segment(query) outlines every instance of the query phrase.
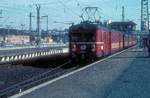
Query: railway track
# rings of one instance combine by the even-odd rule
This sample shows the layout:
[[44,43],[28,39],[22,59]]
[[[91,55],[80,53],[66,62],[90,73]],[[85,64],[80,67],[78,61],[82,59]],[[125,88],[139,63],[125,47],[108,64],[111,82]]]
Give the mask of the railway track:
[[[93,63],[94,62],[90,62],[75,64],[73,63],[69,60],[65,62],[56,67],[52,68],[34,68],[34,71],[32,72],[30,72],[35,74],[32,76],[25,77],[29,79],[25,79],[20,82],[19,80],[18,83],[11,85],[13,86],[8,86],[6,89],[0,90],[0,98],[8,98],[6,97],[11,96],[22,92],[26,90],[36,86],[45,82],[48,81],[52,80],[58,77],[68,73],[76,70],[80,68],[89,64]],[[27,74],[31,74],[29,73],[28,72],[30,71],[27,72],[24,68],[24,72],[28,73]],[[100,59],[94,60],[97,61],[101,59],[103,58],[98,58]],[[72,66],[70,67],[68,69],[68,66]],[[20,69],[16,70],[17,71],[21,70]],[[55,61],[55,62],[59,63],[56,61]],[[27,67],[29,66],[24,66]],[[11,73],[10,76],[12,75]],[[24,74],[22,74],[24,75],[26,74]],[[21,75],[20,77],[22,77]],[[75,67],[72,67],[73,66]]]
[[[28,65],[21,65],[22,64],[16,65],[6,65],[0,66],[0,98],[7,98],[7,97],[12,95],[17,94],[31,88],[36,86],[47,81],[49,81],[60,76],[73,71],[77,69],[78,69],[83,66],[87,65],[87,63],[85,64],[80,64],[80,67],[78,65],[76,65],[69,60],[68,61],[68,57],[65,55],[60,58],[56,57],[52,58],[46,58],[48,59],[42,58],[44,59],[34,61],[34,59],[31,63],[27,63],[27,64]],[[58,58],[59,59],[54,59],[54,58]],[[30,65],[29,66],[28,64],[32,64]],[[71,66],[71,67],[69,67],[67,66]],[[76,66],[74,67],[72,67],[72,66]],[[34,67],[31,66],[33,65]],[[54,66],[56,67],[51,67]],[[42,66],[44,67],[41,67]],[[45,67],[46,66],[48,67]],[[7,78],[4,78],[5,77]]]
[[[7,85],[6,84],[4,85],[3,89],[0,90],[0,98],[7,98],[9,96],[19,93],[35,86],[45,82],[51,80],[64,74],[72,71],[76,69],[75,67],[72,67],[72,68],[64,68],[64,66],[68,66],[70,64],[72,65],[71,63],[71,61],[68,61],[54,68],[50,68],[48,69],[46,68],[47,69],[35,68],[34,71],[31,72],[33,74],[33,76],[30,76],[29,74],[31,73],[27,73],[27,70],[24,69],[24,72],[26,72],[29,76],[26,76],[26,74],[25,73],[23,74],[26,78],[22,78],[22,75],[18,76],[20,79],[18,79],[17,78],[15,80],[18,80],[18,81],[15,81],[15,83],[11,83],[12,82],[11,79],[7,82],[8,84]],[[27,68],[28,69],[28,72],[30,72],[31,70],[29,70],[30,68],[29,69]],[[19,69],[14,71],[17,71],[22,69]],[[11,77],[11,74],[9,74],[9,77]],[[7,86],[7,88],[4,89],[4,87],[6,87]],[[20,65],[17,65],[17,66],[20,66]],[[8,82],[10,82],[10,84]],[[20,67],[17,67],[20,68]],[[20,74],[20,73],[17,73]],[[21,79],[23,79],[21,80]],[[5,82],[6,83],[6,81]],[[6,66],[6,65],[5,65]],[[33,69],[32,69],[33,70]],[[10,71],[10,70],[9,70]],[[33,73],[34,73],[34,74]],[[27,79],[28,78],[28,79]],[[9,85],[8,85],[9,84]],[[10,86],[11,85],[11,86]]]

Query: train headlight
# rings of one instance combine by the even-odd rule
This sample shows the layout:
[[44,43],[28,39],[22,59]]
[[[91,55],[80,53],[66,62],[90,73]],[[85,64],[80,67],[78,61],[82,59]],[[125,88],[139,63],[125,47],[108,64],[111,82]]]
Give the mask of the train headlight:
[[100,48],[103,52],[104,48],[104,47],[103,44]]

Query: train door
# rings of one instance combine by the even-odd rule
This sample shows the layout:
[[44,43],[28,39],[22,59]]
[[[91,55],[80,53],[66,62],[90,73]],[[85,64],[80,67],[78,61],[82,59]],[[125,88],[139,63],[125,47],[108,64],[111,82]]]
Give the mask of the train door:
[[104,33],[104,55],[107,55],[107,32],[106,31],[102,32]]
[[133,35],[131,35],[131,47],[133,44]]
[[102,37],[101,42],[104,42],[102,43],[104,44],[99,46],[102,47],[103,46],[103,48],[101,48],[101,54],[103,56],[105,56],[106,46],[106,36],[105,31],[106,30],[102,29],[101,34],[101,39]]
[[120,36],[121,38],[121,49],[123,49],[123,34],[122,32]]
[[108,53],[108,35],[106,30],[105,32],[105,50],[106,56]]
[[110,53],[110,48],[109,44],[110,44],[109,36],[109,32],[107,30],[106,35],[106,47],[105,51],[106,49],[106,54],[109,55]]
[[108,41],[108,46],[109,50],[108,48],[109,54],[111,54],[111,31],[109,31],[108,37],[109,35],[108,39],[109,43]]
[[125,48],[125,35],[124,34],[122,35],[123,39],[123,48]]
[[104,42],[103,46],[102,55],[103,57],[105,54],[105,48],[106,48],[105,44],[106,44],[105,37],[105,31],[103,29],[101,33],[102,38],[101,41]]
[[127,47],[131,46],[130,45],[130,38],[129,34],[127,35],[128,41]]
[[117,33],[119,34],[119,40],[118,38],[119,42],[119,51],[121,48],[121,33]]
[[99,29],[96,35],[96,42],[99,42],[97,43],[96,44],[96,53],[97,57],[101,57],[102,56],[100,48],[101,44],[100,43],[98,43],[103,41],[102,31]]

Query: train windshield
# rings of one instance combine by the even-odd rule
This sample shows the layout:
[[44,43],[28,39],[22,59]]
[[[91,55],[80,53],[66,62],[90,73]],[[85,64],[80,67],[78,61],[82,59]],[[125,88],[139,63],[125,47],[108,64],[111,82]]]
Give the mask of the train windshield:
[[71,36],[71,41],[74,42],[94,42],[95,40],[95,34],[93,33],[72,33]]

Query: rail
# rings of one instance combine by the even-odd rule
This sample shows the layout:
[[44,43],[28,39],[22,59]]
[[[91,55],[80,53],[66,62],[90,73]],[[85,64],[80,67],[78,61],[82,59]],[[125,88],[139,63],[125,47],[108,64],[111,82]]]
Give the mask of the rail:
[[65,63],[47,72],[41,74],[30,79],[19,83],[7,88],[0,91],[0,98],[8,98],[6,97],[11,96],[22,92],[23,91],[24,91],[30,88],[40,84],[44,82],[49,80],[50,79],[54,78],[58,76],[58,73],[54,74],[53,73],[57,71],[58,72],[62,66],[63,67],[65,65],[70,63],[70,61],[69,61]]

